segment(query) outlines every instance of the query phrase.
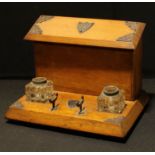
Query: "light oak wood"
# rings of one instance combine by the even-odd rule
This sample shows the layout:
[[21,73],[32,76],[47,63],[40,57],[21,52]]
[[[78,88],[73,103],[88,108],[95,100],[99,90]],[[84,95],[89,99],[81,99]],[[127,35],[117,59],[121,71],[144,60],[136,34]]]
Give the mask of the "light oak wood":
[[[60,16],[52,16],[54,17],[50,19],[40,23],[36,22],[34,25],[38,27],[39,30],[40,28],[41,34],[33,33],[31,33],[31,29],[29,32],[25,37],[26,40],[37,41],[49,42],[60,43],[74,44],[81,45],[95,46],[106,47],[119,48],[130,49],[134,49],[136,48],[138,43],[142,36],[143,31],[145,27],[145,23],[137,22],[133,22],[133,24],[136,23],[137,27],[136,31],[135,31],[128,26],[127,27],[126,21],[116,20],[97,19],[87,18],[62,17]],[[79,22],[87,22],[94,23],[94,24],[90,29],[83,33],[79,33],[77,29],[77,26]],[[134,34],[133,39],[130,41],[118,41],[118,38],[132,33]]]
[[[53,16],[40,16],[25,37],[26,40],[33,41],[34,43],[35,64],[36,76],[44,76],[53,81],[57,90],[69,92],[80,93],[91,95],[99,95],[105,85],[113,84],[125,90],[126,100],[134,100],[138,97],[141,90],[141,85],[142,81],[141,74],[142,46],[142,35],[145,27],[145,23],[126,21],[100,19],[80,18]],[[95,23],[92,27],[83,33],[79,33],[77,27],[79,22],[86,22]]]
[[[25,96],[21,97],[17,102],[10,106],[5,116],[8,119],[58,127],[94,133],[104,135],[120,137],[125,137],[144,108],[145,105],[148,101],[148,97],[145,93],[141,93],[142,83],[141,65],[142,59],[142,35],[145,27],[145,23],[127,21],[84,18],[63,17],[57,16],[40,16],[25,37],[26,40],[33,41],[34,45],[35,68],[36,76],[43,76],[54,82],[54,88],[59,91],[59,97],[57,101],[59,105],[58,109],[54,111],[50,110],[51,106],[50,103],[45,104],[34,102],[32,103],[26,100]],[[101,112],[97,112],[97,97],[101,92],[105,85],[115,85],[121,89],[125,90],[126,104],[124,111],[120,114]],[[81,115],[78,114],[78,108],[70,109],[67,104],[69,99],[80,99],[81,95],[85,95],[85,101],[84,105],[86,109],[85,113]],[[85,22],[94,23],[91,28],[81,34],[77,28],[79,22],[86,23]]]
[[89,95],[99,95],[102,90],[104,86],[112,84],[117,86],[125,91],[125,95],[127,100],[135,100],[141,90],[141,57],[140,57],[142,50],[138,47],[134,53],[129,50],[121,49],[117,49],[93,47],[80,46],[59,44],[55,44],[35,43],[34,47],[35,61],[35,66],[36,76],[42,76],[46,77],[54,82],[55,89],[57,90],[64,91],[68,92],[81,93]]
[[84,114],[78,115],[78,108],[69,108],[67,103],[69,99],[79,99],[82,94],[69,93],[63,92],[59,92],[59,97],[56,103],[59,105],[57,110],[51,111],[51,104],[49,103],[43,104],[45,103],[30,102],[26,100],[25,96],[21,97],[17,102],[10,106],[5,116],[8,119],[22,121],[32,123],[45,125],[58,127],[82,131],[99,134],[104,135],[120,137],[125,137],[131,127],[132,126],[143,109],[148,100],[148,96],[146,94],[142,94],[137,100],[133,101],[126,101],[126,106],[123,112],[120,114],[101,112],[97,112],[97,105],[96,101],[97,97],[93,96],[85,95],[85,99],[84,106],[86,109]]

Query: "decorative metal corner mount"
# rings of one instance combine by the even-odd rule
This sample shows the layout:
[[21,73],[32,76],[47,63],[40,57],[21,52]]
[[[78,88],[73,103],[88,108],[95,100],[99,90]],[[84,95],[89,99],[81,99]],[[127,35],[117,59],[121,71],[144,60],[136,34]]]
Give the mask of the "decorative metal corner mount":
[[119,116],[121,117],[111,118],[104,120],[104,122],[110,123],[120,126],[123,121],[125,120],[125,117],[123,116]]
[[137,22],[125,21],[125,23],[131,30],[136,31],[137,29]]
[[10,107],[14,107],[20,109],[22,109],[24,106],[18,101],[15,102],[15,103],[10,106]]
[[132,42],[134,37],[135,33],[131,33],[126,35],[125,35],[118,38],[117,37],[117,41],[130,42]]
[[95,23],[85,22],[79,22],[77,26],[78,31],[79,33],[83,33],[90,29]]
[[34,34],[42,34],[42,30],[41,29],[38,25],[34,24],[29,32],[29,33]]
[[36,23],[41,23],[53,18],[55,17],[53,16],[46,15],[42,15],[37,19]]
[[46,21],[50,19],[54,18],[54,16],[51,16],[43,15],[39,17],[36,22],[32,27],[30,31],[29,32],[29,33],[34,34],[42,34],[42,31],[40,27],[38,27],[40,26],[36,24],[38,24]]

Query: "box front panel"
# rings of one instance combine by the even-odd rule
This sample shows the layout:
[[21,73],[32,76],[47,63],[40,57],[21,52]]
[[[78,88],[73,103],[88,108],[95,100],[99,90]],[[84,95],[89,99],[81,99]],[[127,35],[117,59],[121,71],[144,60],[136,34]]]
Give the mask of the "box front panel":
[[54,85],[56,90],[85,94],[94,95],[99,95],[105,85],[115,85],[125,90],[126,97],[129,101],[133,99],[131,87],[132,83],[131,77],[132,63],[132,56],[133,52],[125,50],[106,48],[100,48],[83,46],[79,46],[60,44],[35,43],[35,56],[36,72],[36,76],[44,76],[54,81]]

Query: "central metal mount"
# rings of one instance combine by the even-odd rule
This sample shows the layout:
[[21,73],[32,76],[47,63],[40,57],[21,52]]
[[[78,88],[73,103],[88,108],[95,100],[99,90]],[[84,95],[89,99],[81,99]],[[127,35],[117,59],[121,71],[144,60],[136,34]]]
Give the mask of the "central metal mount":
[[81,33],[82,33],[90,29],[94,24],[95,23],[85,22],[79,22],[77,26],[77,28],[80,34]]

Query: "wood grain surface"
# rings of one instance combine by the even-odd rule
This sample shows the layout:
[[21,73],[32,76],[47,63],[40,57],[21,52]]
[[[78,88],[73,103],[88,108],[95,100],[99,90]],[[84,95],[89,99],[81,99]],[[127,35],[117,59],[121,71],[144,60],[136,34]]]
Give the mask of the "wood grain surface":
[[141,95],[140,98],[134,101],[126,101],[126,106],[124,110],[121,114],[110,113],[104,112],[98,112],[97,109],[96,96],[85,95],[85,100],[84,105],[85,109],[85,113],[80,115],[78,114],[79,108],[68,108],[68,99],[79,99],[82,94],[68,93],[63,92],[59,92],[59,97],[56,104],[60,104],[59,105],[57,110],[51,111],[51,103],[43,103],[33,102],[27,101],[25,96],[21,97],[18,101],[11,105],[6,113],[5,117],[8,119],[22,121],[32,123],[59,127],[63,128],[76,130],[104,135],[120,137],[124,137],[132,126],[139,115],[142,111],[144,107],[148,100],[148,96],[145,94]]
[[99,95],[105,85],[116,85],[121,89],[125,89],[126,100],[134,100],[139,94],[141,87],[141,54],[142,50],[140,48],[136,48],[136,51],[132,52],[130,50],[120,49],[105,48],[95,47],[81,46],[62,44],[35,43],[34,46],[35,62],[35,66],[36,76],[44,76],[53,81],[54,85],[57,90],[69,92],[80,93],[91,95]]
[[[71,44],[84,45],[93,46],[108,47],[117,48],[134,49],[136,48],[138,43],[142,36],[144,28],[145,28],[145,23],[137,22],[133,22],[117,20],[100,19],[82,18],[67,17],[55,16],[51,16],[53,17],[49,19],[41,22],[37,22],[39,19],[36,22],[32,27],[25,37],[26,40],[37,41],[47,42],[64,43]],[[82,23],[86,23],[86,22],[95,24],[92,27],[83,33],[79,33],[78,29],[77,29],[79,22]],[[132,38],[125,40],[120,39],[118,38],[126,36],[128,35],[132,36],[130,37]],[[129,35],[133,33],[133,36]],[[133,26],[135,27],[133,30]]]

